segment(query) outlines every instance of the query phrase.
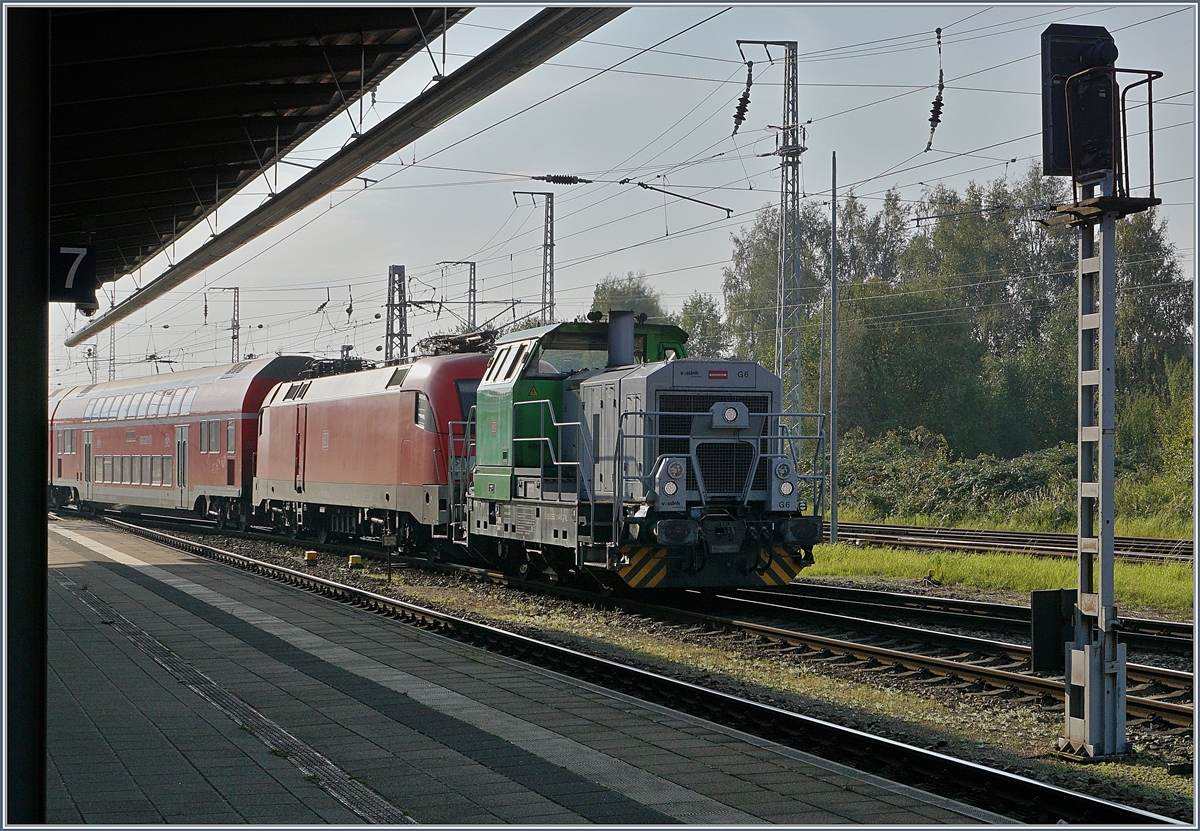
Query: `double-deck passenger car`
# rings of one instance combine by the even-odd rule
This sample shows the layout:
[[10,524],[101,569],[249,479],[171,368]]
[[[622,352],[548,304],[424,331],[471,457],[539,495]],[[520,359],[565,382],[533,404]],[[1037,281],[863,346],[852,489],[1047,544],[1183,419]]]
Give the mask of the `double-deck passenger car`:
[[189,511],[245,526],[249,520],[249,505],[258,435],[257,416],[265,394],[280,381],[299,377],[312,360],[301,356],[278,356],[209,368],[67,388],[50,397],[50,451],[49,502],[52,507],[75,502],[86,509],[116,507],[126,510]]

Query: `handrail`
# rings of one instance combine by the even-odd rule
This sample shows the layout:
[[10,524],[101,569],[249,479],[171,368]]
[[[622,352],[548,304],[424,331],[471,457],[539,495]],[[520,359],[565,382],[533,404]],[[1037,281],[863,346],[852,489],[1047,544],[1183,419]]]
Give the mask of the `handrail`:
[[[825,440],[824,424],[825,414],[819,413],[766,412],[748,414],[753,418],[764,418],[766,426],[774,423],[777,431],[774,435],[736,436],[704,436],[704,442],[769,442],[767,455],[787,453],[798,473],[802,467],[795,449],[796,443],[815,442],[810,465],[813,473],[796,476],[799,481],[812,483],[814,515],[821,515],[824,496],[825,478],[819,467]],[[613,541],[619,539],[619,525],[624,519],[624,486],[626,481],[639,481],[649,490],[651,473],[626,475],[621,469],[625,456],[623,449],[626,441],[633,439],[657,441],[663,439],[691,439],[692,435],[664,434],[655,432],[626,433],[624,423],[627,418],[636,416],[651,421],[663,416],[695,418],[709,416],[712,411],[678,412],[632,410],[620,414],[613,455]],[[802,423],[807,419],[816,419],[816,432],[811,434],[801,433],[794,435],[783,431]],[[760,450],[750,471],[748,483],[753,480],[759,459],[764,455]],[[742,502],[747,501],[751,489],[747,486],[743,491]],[[705,492],[701,490],[701,502],[706,505]]]
[[[577,469],[576,482],[576,497],[583,496],[589,504],[595,501],[589,482],[581,475],[583,459],[569,460],[559,460],[546,431],[545,412],[549,412],[550,426],[556,429],[559,446],[563,446],[563,427],[575,427],[579,432],[579,438],[582,438],[582,422],[558,422],[554,409],[553,402],[547,398],[514,402],[514,431],[513,442],[536,442],[550,447],[551,455],[550,463],[560,470],[556,478],[560,495],[562,481],[561,466],[573,466]],[[515,432],[515,413],[517,406],[546,405],[541,410],[541,435],[534,437],[516,437]],[[595,460],[591,458],[590,447],[578,440],[576,444],[581,456],[585,454],[591,467],[595,467]],[[539,471],[545,468],[544,450],[540,460],[541,464]],[[584,492],[580,494],[580,486]]]

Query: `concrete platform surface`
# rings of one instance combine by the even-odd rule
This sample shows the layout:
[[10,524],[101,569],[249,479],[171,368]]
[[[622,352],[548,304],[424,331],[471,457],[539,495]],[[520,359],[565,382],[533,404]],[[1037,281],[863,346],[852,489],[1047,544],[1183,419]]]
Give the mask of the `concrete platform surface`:
[[1003,823],[1003,818],[697,719],[524,664],[85,521],[51,519],[49,533],[48,821],[53,824],[355,824],[359,823],[476,825],[485,823],[646,825],[681,824],[922,824]]

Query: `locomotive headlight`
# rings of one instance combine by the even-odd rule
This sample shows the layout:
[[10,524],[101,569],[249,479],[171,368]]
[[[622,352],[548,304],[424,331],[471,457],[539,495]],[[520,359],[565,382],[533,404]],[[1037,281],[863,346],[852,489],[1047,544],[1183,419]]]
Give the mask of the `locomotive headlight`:
[[677,479],[683,476],[684,470],[683,465],[679,462],[671,462],[667,468],[668,475],[674,479]]
[[724,421],[731,423],[737,421],[739,414],[738,410],[733,407],[726,407],[723,413]]
[[[789,477],[791,473],[791,466],[786,462],[780,462],[775,469],[775,476],[780,479],[785,479]],[[786,492],[790,494],[790,491]]]
[[668,496],[674,496],[678,491],[678,484],[674,481],[669,480],[663,484],[663,492]]
[[792,495],[795,489],[795,485],[790,481],[782,481],[779,486],[779,492],[784,496],[788,496]]

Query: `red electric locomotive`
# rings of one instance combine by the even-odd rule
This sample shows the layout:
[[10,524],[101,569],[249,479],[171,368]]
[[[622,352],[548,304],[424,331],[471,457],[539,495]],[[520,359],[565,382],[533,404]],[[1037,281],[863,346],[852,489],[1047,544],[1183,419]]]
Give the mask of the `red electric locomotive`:
[[144,510],[188,511],[244,526],[248,524],[259,406],[267,392],[280,381],[299,377],[312,360],[301,356],[280,356],[203,369],[76,387],[54,392],[50,400],[49,506],[53,507],[73,503],[86,510],[109,506],[136,512]]
[[462,433],[461,423],[454,434],[452,422],[464,422],[475,401],[476,389],[489,361],[487,354],[452,354],[419,358],[412,364],[280,384],[266,397],[259,419],[259,449],[253,496],[256,519],[294,537],[311,531],[322,542],[331,535],[378,537],[403,547],[423,542],[449,522],[450,491],[467,471],[449,471],[450,443]]

